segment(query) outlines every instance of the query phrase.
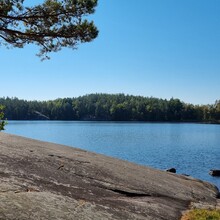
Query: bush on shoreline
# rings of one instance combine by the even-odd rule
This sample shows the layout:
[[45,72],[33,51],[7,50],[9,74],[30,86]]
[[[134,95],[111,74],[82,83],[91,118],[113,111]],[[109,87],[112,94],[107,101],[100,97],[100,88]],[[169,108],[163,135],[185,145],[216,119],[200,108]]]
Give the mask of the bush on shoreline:
[[6,121],[3,120],[4,116],[4,114],[3,109],[4,111],[4,106],[0,105],[0,131],[4,130],[5,124],[6,126]]

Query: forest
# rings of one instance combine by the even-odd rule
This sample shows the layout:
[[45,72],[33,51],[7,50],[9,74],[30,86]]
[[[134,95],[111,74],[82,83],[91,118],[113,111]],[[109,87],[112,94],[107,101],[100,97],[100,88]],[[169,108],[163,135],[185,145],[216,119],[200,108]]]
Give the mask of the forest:
[[10,120],[81,120],[114,121],[133,121],[166,122],[197,122],[216,123],[220,123],[220,100],[217,100],[214,104],[208,105],[196,105],[185,103],[178,99],[172,98],[168,100],[151,97],[147,97],[119,94],[90,94],[74,98],[60,98],[55,100],[45,101],[30,101],[6,97],[0,98],[0,105],[5,106],[4,111],[5,119]]

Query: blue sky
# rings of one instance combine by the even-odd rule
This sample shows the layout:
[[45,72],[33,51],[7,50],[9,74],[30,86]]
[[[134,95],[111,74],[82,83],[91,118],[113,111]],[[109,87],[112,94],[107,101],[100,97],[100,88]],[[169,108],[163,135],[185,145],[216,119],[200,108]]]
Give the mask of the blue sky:
[[65,49],[55,54],[51,54],[51,60],[42,62],[35,55],[39,50],[34,46],[29,46],[22,49],[7,49],[1,46],[0,50],[1,60],[1,89],[0,96],[16,97],[29,100],[46,100],[67,97],[75,97],[91,93],[121,93],[170,99],[171,97],[178,98],[187,103],[200,104],[212,104],[220,97],[220,0],[215,0],[100,0],[95,14],[91,17],[99,28],[100,33],[97,39],[91,43],[79,45],[78,50]]

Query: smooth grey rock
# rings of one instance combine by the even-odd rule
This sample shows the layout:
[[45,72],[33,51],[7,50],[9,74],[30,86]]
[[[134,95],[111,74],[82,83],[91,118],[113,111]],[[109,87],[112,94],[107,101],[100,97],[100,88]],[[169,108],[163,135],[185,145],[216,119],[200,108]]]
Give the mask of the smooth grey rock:
[[0,219],[11,220],[59,219],[71,220],[100,219],[129,219],[176,220],[180,218],[183,211],[189,209],[190,204],[215,207],[218,202],[217,196],[219,192],[215,186],[209,183],[179,175],[142,166],[116,159],[74,148],[20,137],[4,133],[0,133]]

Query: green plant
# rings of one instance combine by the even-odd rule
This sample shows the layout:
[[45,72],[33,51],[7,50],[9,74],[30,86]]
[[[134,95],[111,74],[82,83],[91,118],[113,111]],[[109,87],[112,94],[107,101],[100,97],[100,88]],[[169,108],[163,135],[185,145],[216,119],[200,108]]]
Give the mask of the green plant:
[[4,113],[3,109],[4,111],[4,106],[1,106],[0,104],[0,132],[2,129],[3,131],[6,124],[6,122],[7,121],[3,120],[4,117]]

